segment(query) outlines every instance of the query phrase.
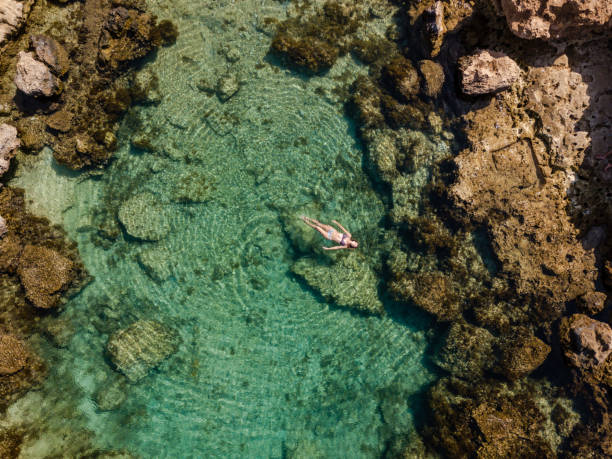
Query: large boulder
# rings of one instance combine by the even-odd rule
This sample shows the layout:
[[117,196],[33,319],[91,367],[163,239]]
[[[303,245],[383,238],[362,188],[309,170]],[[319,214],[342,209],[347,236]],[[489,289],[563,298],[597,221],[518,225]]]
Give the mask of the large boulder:
[[110,358],[117,369],[127,377],[130,382],[135,383],[145,377],[149,372],[177,350],[179,342],[179,337],[175,331],[161,323],[153,320],[139,320],[126,328],[118,331],[111,335],[107,344],[107,351]]
[[510,30],[519,37],[529,39],[556,39],[574,37],[590,29],[603,29],[610,26],[612,15],[612,2],[605,0],[557,0],[553,1],[537,0],[500,0]]
[[7,124],[0,124],[0,177],[9,169],[10,161],[15,154],[16,150],[20,145],[20,142],[18,138],[18,132],[16,128]]
[[15,33],[23,24],[26,20],[34,0],[2,0],[0,7],[0,47],[4,45],[13,33]]
[[45,64],[58,76],[63,76],[68,71],[69,65],[69,59],[66,50],[54,39],[44,35],[34,35],[30,37],[31,48],[32,47],[38,59]]
[[133,196],[121,205],[118,214],[118,218],[129,235],[142,240],[155,241],[162,239],[170,232],[170,224],[164,207],[159,201],[156,196],[149,192],[144,192]]
[[502,346],[501,354],[497,371],[505,376],[508,380],[517,380],[527,375],[539,367],[546,359],[551,350],[551,347],[538,338],[528,333],[518,334],[517,335],[505,340]]
[[454,323],[451,327],[446,338],[445,342],[437,356],[435,362],[438,366],[448,371],[453,375],[468,380],[477,380],[481,378],[486,370],[490,369],[495,362],[493,351],[494,336],[490,332],[483,328],[474,326],[466,323]]
[[460,58],[459,63],[462,80],[462,88],[464,93],[470,95],[479,95],[493,93],[505,89],[509,87],[520,78],[520,69],[516,63],[504,53],[486,50],[481,50],[474,54]]
[[18,55],[18,59],[14,81],[18,89],[28,96],[35,97],[50,97],[58,94],[61,90],[61,84],[59,80],[47,66],[42,62],[36,60],[33,53],[21,51]]
[[348,254],[339,255],[333,263],[329,264],[322,263],[319,259],[305,256],[292,265],[291,270],[297,275],[301,277],[313,288],[329,301],[334,302],[338,305],[373,314],[384,314],[384,307],[378,296],[378,283],[377,276],[361,255],[354,251]]
[[27,245],[24,249],[19,260],[18,271],[19,276],[26,293],[26,297],[37,307],[46,309],[56,306],[63,291],[67,288],[74,278],[75,274],[73,262],[56,251],[47,247],[31,245]]

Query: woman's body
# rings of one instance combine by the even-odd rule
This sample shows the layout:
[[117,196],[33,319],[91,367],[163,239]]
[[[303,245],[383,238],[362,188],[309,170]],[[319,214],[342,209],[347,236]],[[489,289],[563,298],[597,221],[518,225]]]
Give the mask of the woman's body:
[[314,219],[302,215],[301,218],[304,223],[320,232],[323,237],[340,245],[332,247],[323,247],[324,250],[333,250],[351,248],[356,248],[358,245],[357,241],[352,240],[352,236],[350,232],[343,227],[339,222],[332,220],[342,231],[342,233],[333,227],[322,223]]

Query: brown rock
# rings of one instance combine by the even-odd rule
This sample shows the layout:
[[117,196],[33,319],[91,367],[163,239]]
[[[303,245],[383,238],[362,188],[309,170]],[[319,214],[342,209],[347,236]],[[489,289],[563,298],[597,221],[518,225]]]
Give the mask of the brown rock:
[[42,308],[50,308],[56,305],[60,298],[61,293],[74,278],[73,265],[72,261],[53,250],[45,247],[28,245],[24,249],[19,261],[18,273],[22,284],[26,292],[26,297],[36,306]]
[[419,62],[419,70],[423,79],[422,81],[423,91],[428,97],[437,97],[441,91],[445,78],[443,69],[441,65],[431,60],[423,60]]
[[1,215],[0,218],[0,238],[2,238],[8,231],[8,229],[6,221]]
[[516,35],[522,38],[531,39],[539,38],[544,39],[556,39],[576,36],[584,33],[590,29],[603,29],[609,26],[612,15],[612,2],[605,0],[557,0],[553,1],[535,0],[500,0],[510,30]]
[[35,97],[50,97],[58,94],[61,90],[61,84],[59,80],[44,63],[36,60],[33,53],[21,51],[18,55],[18,59],[14,81],[18,89],[28,96]]
[[38,59],[39,60],[44,63],[57,75],[61,77],[68,71],[69,65],[69,59],[66,50],[56,40],[44,35],[32,35],[30,39],[31,46],[34,50]]
[[596,315],[604,309],[606,303],[607,295],[602,292],[590,292],[578,298],[578,307],[580,311],[588,315]]
[[29,353],[28,353],[24,344],[14,336],[5,334],[0,336],[0,376],[10,375],[19,371],[26,365]]
[[482,50],[471,56],[465,56],[459,59],[459,65],[462,78],[462,88],[464,93],[470,95],[479,95],[492,93],[505,89],[509,87],[520,78],[520,69],[516,63],[504,53],[486,50]]
[[20,142],[17,136],[17,129],[14,127],[7,124],[0,124],[0,177],[9,169],[10,161],[15,154],[17,149],[20,145]]
[[17,236],[9,233],[4,236],[0,241],[0,271],[3,272],[14,273],[16,270],[18,265],[19,257],[23,248],[21,242]]
[[73,115],[69,111],[61,110],[54,113],[46,119],[46,123],[48,127],[56,131],[64,132],[69,132],[72,127],[72,123]]
[[30,117],[25,117],[18,121],[17,126],[22,149],[28,152],[36,153],[43,148],[47,141],[46,135],[45,124],[41,116],[32,116]]
[[397,57],[383,68],[382,73],[383,84],[388,87],[393,94],[401,100],[408,101],[418,93],[420,83],[419,75],[412,65],[410,61],[403,57]]
[[564,317],[561,322],[559,333],[565,357],[569,364],[578,369],[587,381],[602,382],[612,386],[612,328],[606,323],[592,319],[582,314],[575,314],[570,317]]
[[519,337],[507,345],[503,351],[500,365],[501,373],[509,379],[512,380],[520,379],[533,371],[541,365],[546,359],[551,350],[550,346],[545,343],[533,335],[525,335]]

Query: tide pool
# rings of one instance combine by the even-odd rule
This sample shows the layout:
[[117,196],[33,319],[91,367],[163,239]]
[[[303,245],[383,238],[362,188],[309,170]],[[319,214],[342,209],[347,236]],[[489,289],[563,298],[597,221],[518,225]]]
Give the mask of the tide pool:
[[[429,320],[411,309],[403,310],[379,295],[387,312],[383,317],[358,313],[326,299],[290,271],[293,264],[304,255],[326,264],[322,255],[298,252],[291,226],[302,213],[324,221],[339,220],[361,244],[359,261],[382,281],[384,253],[392,242],[382,226],[386,208],[363,168],[363,148],[333,89],[340,85],[338,76],[349,73],[352,79],[365,70],[346,56],[325,76],[306,78],[278,66],[267,54],[271,38],[260,27],[265,16],[283,19],[286,6],[276,1],[202,2],[150,1],[154,12],[177,23],[180,35],[176,45],[163,49],[143,70],[157,77],[161,102],[131,109],[117,135],[121,146],[105,174],[73,176],[59,170],[44,177],[49,190],[70,190],[64,203],[53,205],[54,218],[60,213],[69,236],[77,241],[84,264],[95,279],[66,305],[61,317],[75,332],[64,348],[41,342],[52,367],[45,388],[19,402],[11,416],[44,416],[49,425],[92,431],[101,448],[124,449],[140,457],[380,457],[393,437],[411,435],[419,406],[419,393],[436,378],[425,362]],[[140,319],[154,319],[175,330],[180,338],[177,351],[137,384],[129,384],[111,365],[105,350],[110,334]],[[113,386],[126,398],[113,410],[100,411],[99,396]],[[35,458],[55,447],[32,439],[22,455]],[[130,218],[157,236],[147,241],[129,234]],[[144,195],[156,204],[122,208],[129,200]],[[21,174],[21,185],[38,178]],[[349,251],[338,251],[329,257],[347,257]]]

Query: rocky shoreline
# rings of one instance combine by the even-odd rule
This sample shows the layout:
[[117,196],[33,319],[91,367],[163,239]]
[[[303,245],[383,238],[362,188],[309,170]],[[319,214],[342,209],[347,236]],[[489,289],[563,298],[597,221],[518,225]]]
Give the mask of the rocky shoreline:
[[[357,123],[367,150],[367,166],[388,201],[387,231],[391,247],[386,257],[387,291],[408,308],[417,307],[436,317],[442,339],[432,359],[443,375],[427,394],[429,414],[418,426],[422,439],[397,434],[387,447],[388,457],[443,456],[458,457],[603,457],[612,455],[611,389],[612,385],[612,339],[609,292],[612,287],[612,210],[610,152],[609,46],[612,6],[595,1],[564,1],[556,8],[538,0],[420,1],[379,0],[368,2],[298,2],[284,23],[269,18],[261,24],[273,37],[270,52],[283,63],[311,77],[325,72],[347,53],[369,67],[367,73],[337,93]],[[92,0],[54,4],[30,0],[7,0],[11,7],[0,11],[0,169],[3,183],[11,176],[11,158],[52,147],[56,161],[74,169],[103,168],[111,159],[117,144],[115,134],[122,116],[133,103],[156,103],[156,76],[133,72],[140,60],[176,39],[176,28],[168,21],[157,21],[138,0]],[[41,332],[40,317],[56,314],[64,300],[89,281],[76,249],[61,229],[26,212],[23,191],[0,185],[0,391],[3,395],[2,409],[44,379],[45,365],[27,346],[28,335]],[[119,370],[136,381],[175,348],[173,333],[145,321],[114,335],[114,344],[154,331],[160,335],[160,349],[143,339],[143,352],[113,348],[111,358]],[[385,313],[375,294],[355,302],[351,292],[328,291],[303,259],[293,271],[331,300],[368,313]],[[369,292],[377,292],[373,272],[362,275],[358,258],[331,259],[330,271],[353,273]],[[11,458],[19,453],[19,433],[0,432],[0,452]],[[390,17],[395,25],[376,31]]]
[[[0,298],[0,388],[3,412],[17,399],[44,380],[47,364],[34,354],[27,342],[35,334],[46,334],[60,347],[69,329],[57,317],[67,299],[82,289],[91,280],[80,260],[76,244],[67,239],[64,229],[28,212],[23,191],[6,185],[20,156],[38,154],[46,146],[52,148],[56,161],[72,169],[90,169],[105,166],[111,159],[117,144],[115,134],[122,116],[133,103],[155,103],[149,97],[156,89],[156,78],[137,78],[135,70],[144,57],[150,56],[159,46],[172,44],[176,40],[177,29],[170,21],[160,21],[148,13],[144,1],[94,0],[52,3],[32,0],[6,0],[0,7],[0,174],[0,280],[2,294]],[[7,430],[0,430],[0,456],[17,457],[27,432]],[[130,457],[122,453],[104,453],[97,451],[86,434],[77,433],[71,448],[80,454],[90,453],[100,457]]]
[[[612,219],[609,157],[610,121],[608,85],[611,8],[598,2],[563,2],[556,8],[537,1],[523,2],[504,0],[500,2],[404,1],[394,13],[400,26],[387,29],[385,37],[363,39],[365,24],[388,11],[389,5],[377,1],[364,8],[350,2],[329,3],[280,25],[271,49],[293,66],[309,73],[324,72],[338,56],[349,53],[369,66],[369,76],[356,79],[347,103],[359,123],[375,179],[386,185],[390,198],[389,227],[402,241],[388,254],[389,290],[398,298],[435,315],[445,333],[434,361],[446,374],[429,392],[430,417],[420,426],[427,450],[453,457],[609,456],[612,452],[609,416],[612,358],[609,299],[611,247],[608,236]],[[389,451],[416,454],[408,439],[398,438]],[[436,150],[437,142],[451,141],[453,155]],[[424,169],[434,172],[425,178]]]

